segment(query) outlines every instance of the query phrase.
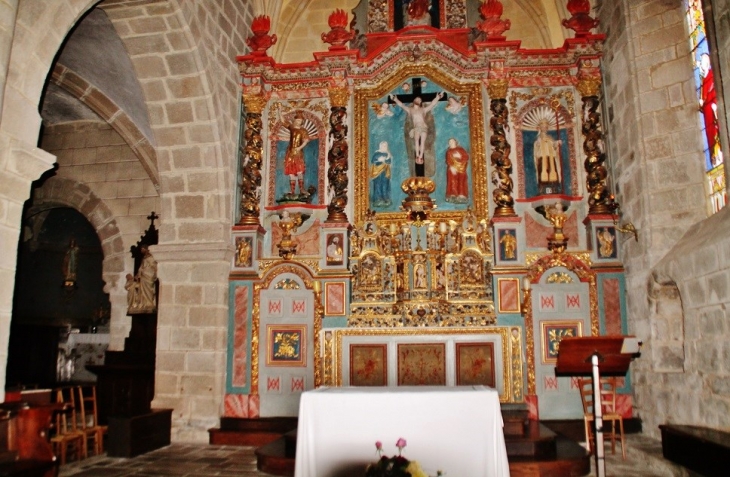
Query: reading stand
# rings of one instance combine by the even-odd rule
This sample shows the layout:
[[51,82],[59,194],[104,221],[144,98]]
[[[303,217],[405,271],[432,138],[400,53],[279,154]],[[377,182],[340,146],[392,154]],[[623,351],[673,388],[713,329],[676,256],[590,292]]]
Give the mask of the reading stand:
[[595,431],[595,452],[596,472],[598,477],[605,477],[605,465],[603,441],[603,423],[600,390],[600,374],[611,376],[624,376],[628,370],[630,362],[639,355],[641,343],[635,336],[602,336],[600,337],[566,337],[560,341],[559,351],[555,370],[556,376],[581,376],[592,375]]

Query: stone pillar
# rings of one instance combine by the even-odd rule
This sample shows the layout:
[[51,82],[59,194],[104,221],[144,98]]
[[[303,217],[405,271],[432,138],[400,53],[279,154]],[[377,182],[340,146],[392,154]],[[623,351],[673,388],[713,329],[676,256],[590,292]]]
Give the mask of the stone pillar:
[[[0,256],[0,383],[5,383],[8,346],[17,259],[15,251],[20,235],[23,206],[29,196],[31,183],[52,166],[56,157],[34,146],[13,139],[4,134],[0,134],[0,243],[4,244],[3,252]],[[4,385],[0,390],[0,401],[4,399]]]
[[158,263],[158,278],[160,282],[155,383],[155,396],[151,408],[172,408],[172,441],[208,443],[207,430],[217,425],[224,397],[228,310],[228,279],[233,250],[229,242],[212,242],[196,244],[160,244],[150,248]]

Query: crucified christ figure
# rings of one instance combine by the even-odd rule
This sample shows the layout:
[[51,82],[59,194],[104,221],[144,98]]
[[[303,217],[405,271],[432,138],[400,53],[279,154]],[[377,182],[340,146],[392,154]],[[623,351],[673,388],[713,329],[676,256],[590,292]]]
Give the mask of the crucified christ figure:
[[411,106],[404,105],[396,95],[391,94],[389,98],[393,101],[409,115],[412,121],[413,126],[409,133],[414,142],[415,162],[418,168],[422,169],[424,164],[424,155],[425,147],[429,132],[429,129],[426,120],[426,114],[430,112],[438,103],[445,94],[442,92],[438,92],[432,101],[423,105],[422,97],[415,97]]

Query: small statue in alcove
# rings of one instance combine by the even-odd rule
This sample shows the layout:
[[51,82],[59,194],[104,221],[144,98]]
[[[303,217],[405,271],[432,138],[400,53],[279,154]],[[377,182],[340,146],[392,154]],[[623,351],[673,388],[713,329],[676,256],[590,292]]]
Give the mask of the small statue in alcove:
[[79,248],[76,242],[75,238],[71,238],[69,246],[65,254],[63,262],[64,287],[70,288],[74,288],[77,278],[78,257]]
[[132,314],[155,313],[157,308],[156,290],[157,272],[157,262],[151,254],[147,244],[140,244],[140,252],[142,255],[142,260],[139,268],[135,276],[131,274],[127,274],[125,288],[127,290],[128,314]]

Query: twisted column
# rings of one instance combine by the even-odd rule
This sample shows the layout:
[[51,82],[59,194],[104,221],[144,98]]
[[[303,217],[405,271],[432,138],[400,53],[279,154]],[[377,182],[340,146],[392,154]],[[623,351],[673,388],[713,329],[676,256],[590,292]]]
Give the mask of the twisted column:
[[577,88],[582,97],[582,116],[583,120],[582,131],[584,138],[583,150],[586,155],[584,165],[586,172],[586,181],[588,194],[589,214],[607,214],[612,213],[613,200],[606,184],[607,171],[604,166],[605,158],[603,151],[603,143],[600,118],[598,94],[601,82],[600,78],[584,78],[578,82]]
[[239,225],[259,225],[260,213],[260,188],[262,181],[263,140],[261,136],[262,124],[261,114],[266,104],[266,98],[262,95],[248,95],[244,94],[243,98],[246,111],[246,128],[244,134],[245,144],[242,151],[243,159],[240,167],[241,189],[240,216]]
[[329,91],[331,106],[329,136],[331,140],[330,148],[328,152],[328,179],[331,198],[328,208],[327,222],[347,223],[348,221],[345,211],[348,201],[347,195],[348,179],[347,173],[348,169],[348,153],[349,147],[347,141],[348,126],[345,121],[347,111],[346,107],[349,97],[349,90],[345,87],[332,87]]
[[506,102],[508,79],[497,79],[489,82],[488,87],[492,116],[490,120],[490,127],[492,131],[490,142],[492,147],[491,162],[493,168],[492,181],[494,185],[493,198],[496,205],[494,215],[495,217],[516,215],[514,209],[514,199],[512,198],[513,182],[511,178],[512,164],[509,156],[511,148],[505,133],[508,123],[509,111]]

